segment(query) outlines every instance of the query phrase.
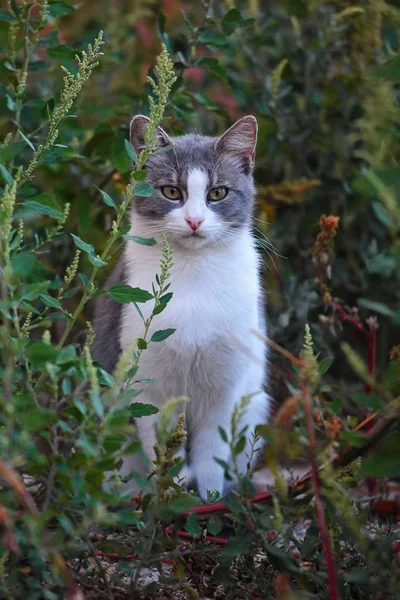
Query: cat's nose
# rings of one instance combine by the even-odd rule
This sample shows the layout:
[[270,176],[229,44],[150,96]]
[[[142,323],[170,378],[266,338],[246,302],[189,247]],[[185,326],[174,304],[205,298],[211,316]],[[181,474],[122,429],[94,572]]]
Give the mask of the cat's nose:
[[192,217],[185,217],[185,220],[193,231],[195,232],[200,226],[204,219]]

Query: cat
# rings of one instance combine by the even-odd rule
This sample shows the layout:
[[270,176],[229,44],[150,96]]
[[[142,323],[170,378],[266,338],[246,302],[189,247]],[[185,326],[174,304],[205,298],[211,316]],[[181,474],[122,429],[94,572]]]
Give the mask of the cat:
[[[185,395],[191,399],[185,406],[188,437],[187,447],[180,453],[186,460],[184,479],[196,488],[203,499],[207,499],[207,490],[226,493],[232,484],[224,478],[224,469],[214,458],[231,463],[229,447],[221,438],[218,428],[222,427],[229,435],[233,408],[245,396],[249,396],[249,403],[241,426],[247,426],[245,451],[238,458],[239,471],[245,474],[255,425],[267,422],[271,402],[264,388],[267,377],[265,344],[251,332],[257,330],[266,336],[266,319],[259,273],[260,261],[252,234],[251,225],[255,190],[253,175],[258,121],[252,116],[244,116],[218,138],[193,134],[171,137],[159,126],[156,132],[156,147],[167,151],[154,153],[146,162],[147,180],[155,190],[152,197],[135,197],[130,216],[130,235],[156,238],[158,245],[146,246],[128,240],[118,264],[107,283],[107,289],[119,281],[149,291],[159,268],[163,234],[173,252],[174,264],[171,275],[173,297],[163,312],[154,318],[149,337],[156,330],[173,328],[177,331],[163,342],[150,344],[141,357],[137,378],[150,378],[157,381],[144,384],[139,400],[160,407],[170,398]],[[96,335],[93,356],[111,373],[115,367],[120,353],[143,334],[143,323],[133,304],[118,304],[105,294],[99,297],[94,323]],[[154,460],[155,428],[159,415],[136,419],[137,434],[148,457]],[[144,146],[144,133],[149,123],[148,117],[138,115],[130,123],[130,141],[138,154]],[[122,477],[139,467],[136,455],[124,462],[121,471]],[[152,302],[140,305],[145,318],[151,313]]]

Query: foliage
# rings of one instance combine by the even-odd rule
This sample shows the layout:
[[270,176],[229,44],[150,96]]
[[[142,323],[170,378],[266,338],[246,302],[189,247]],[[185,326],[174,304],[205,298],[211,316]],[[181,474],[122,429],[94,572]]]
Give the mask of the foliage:
[[[387,479],[399,477],[398,434],[400,363],[398,340],[400,322],[399,161],[400,10],[393,0],[362,0],[355,6],[345,0],[216,1],[197,4],[174,1],[130,3],[97,1],[74,5],[63,0],[20,0],[0,9],[0,140],[1,195],[0,200],[0,375],[0,591],[4,598],[79,598],[76,585],[96,588],[97,597],[116,597],[121,586],[134,598],[145,566],[162,571],[165,585],[181,587],[190,598],[206,593],[215,597],[346,598],[398,597],[394,525],[378,511],[380,496],[390,488]],[[173,456],[185,435],[182,417],[172,429],[169,416],[185,398],[171,399],[161,421],[153,476],[147,481],[132,473],[145,489],[136,511],[126,507],[118,470],[123,455],[141,451],[130,420],[154,414],[157,408],[140,403],[140,382],[135,379],[138,363],[149,344],[160,343],[175,330],[159,330],[148,340],[149,325],[173,298],[168,283],[173,257],[166,241],[160,251],[160,270],[150,291],[116,283],[107,293],[121,303],[154,303],[153,312],[111,376],[91,361],[93,303],[127,233],[124,218],[134,193],[150,193],[143,165],[154,149],[153,131],[166,115],[166,129],[178,134],[194,128],[213,136],[230,125],[237,116],[256,114],[260,128],[255,178],[259,186],[255,233],[267,267],[265,278],[275,349],[271,369],[277,371],[275,393],[283,402],[274,421],[260,426],[253,448],[265,442],[265,460],[276,481],[269,502],[254,503],[255,486],[247,475],[225,505],[230,514],[215,514],[205,523],[197,516],[198,497],[175,483],[182,465]],[[282,454],[291,460],[306,457],[313,470],[309,489],[289,488],[282,474]],[[138,157],[126,137],[131,115],[149,113],[151,122],[145,148]],[[219,431],[235,457],[243,452],[245,432],[238,426],[246,398],[233,416],[230,432]],[[127,557],[113,579],[99,555],[104,552]],[[382,419],[369,431],[357,427],[378,410]],[[177,531],[184,529],[195,540],[183,549]],[[367,489],[361,499],[350,491],[366,477]],[[230,542],[220,546],[203,538],[228,534]],[[349,465],[330,460],[347,447]],[[298,540],[297,527],[307,520],[305,538]],[[168,576],[160,561],[171,561],[174,569]],[[104,484],[106,472],[113,472],[113,487]],[[154,240],[137,238],[137,244],[154,245]],[[94,563],[95,578],[86,575]],[[133,577],[127,586],[123,572]],[[198,583],[197,571],[207,575]]]

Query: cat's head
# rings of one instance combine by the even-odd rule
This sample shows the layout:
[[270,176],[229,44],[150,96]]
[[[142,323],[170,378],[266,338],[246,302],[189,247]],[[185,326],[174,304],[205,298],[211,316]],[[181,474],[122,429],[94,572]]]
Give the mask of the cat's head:
[[[160,126],[156,133],[156,152],[146,161],[147,180],[156,191],[151,197],[136,197],[132,219],[138,212],[146,235],[150,237],[165,233],[169,241],[176,245],[194,249],[213,244],[225,244],[236,237],[238,233],[249,225],[253,208],[254,186],[252,174],[257,136],[257,120],[252,116],[246,116],[239,120],[221,136],[216,138],[192,134],[171,138]],[[140,115],[133,118],[130,127],[130,141],[138,154],[144,146],[144,133],[150,121],[147,117]]]

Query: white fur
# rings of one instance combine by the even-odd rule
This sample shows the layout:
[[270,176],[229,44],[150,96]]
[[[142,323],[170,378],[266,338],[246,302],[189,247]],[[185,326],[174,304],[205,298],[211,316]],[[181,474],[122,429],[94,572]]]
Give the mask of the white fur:
[[[182,207],[173,210],[166,218],[166,227],[170,229],[172,234],[178,233],[181,245],[188,249],[199,248],[203,246],[209,242],[210,238],[214,238],[219,236],[221,232],[221,223],[216,214],[206,206],[206,197],[208,189],[208,175],[201,169],[195,168],[190,171],[188,175],[187,189],[187,197]],[[190,219],[200,219],[202,222],[195,236],[185,218]]]
[[[259,260],[250,231],[246,229],[238,231],[224,244],[210,243],[216,235],[218,217],[206,207],[207,176],[197,168],[188,178],[188,198],[183,207],[172,211],[167,219],[166,235],[174,250],[174,265],[172,272],[170,290],[174,295],[164,311],[154,318],[149,335],[159,329],[176,328],[176,332],[164,342],[150,344],[141,357],[138,378],[153,378],[158,382],[145,385],[140,401],[162,406],[169,398],[184,395],[192,398],[186,407],[186,419],[191,449],[188,479],[195,478],[201,496],[206,499],[207,491],[216,489],[222,494],[224,490],[223,469],[214,461],[214,457],[230,462],[229,449],[218,433],[217,426],[222,426],[229,435],[232,410],[243,396],[255,393],[250,402],[243,425],[247,424],[248,451],[252,431],[256,425],[267,421],[268,399],[262,390],[265,379],[265,345],[250,331],[261,328],[258,303],[261,297],[259,278]],[[127,284],[149,290],[159,267],[161,255],[161,243],[148,248],[129,241],[125,247],[124,258],[129,277]],[[144,327],[134,305],[128,304],[123,306],[120,342],[124,350],[135,338],[142,336]],[[138,433],[147,456],[154,458],[155,428],[156,416],[137,420]],[[147,235],[146,223],[133,211],[130,234],[138,236]],[[186,216],[205,219],[199,229],[204,237],[193,236],[185,220]],[[150,314],[153,306],[151,301],[140,306],[145,318]],[[139,467],[131,459],[123,466],[123,474]],[[245,472],[247,458],[242,455],[239,466]],[[161,234],[154,236],[161,242]]]

